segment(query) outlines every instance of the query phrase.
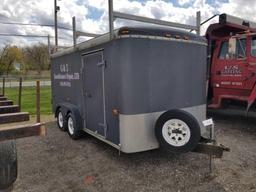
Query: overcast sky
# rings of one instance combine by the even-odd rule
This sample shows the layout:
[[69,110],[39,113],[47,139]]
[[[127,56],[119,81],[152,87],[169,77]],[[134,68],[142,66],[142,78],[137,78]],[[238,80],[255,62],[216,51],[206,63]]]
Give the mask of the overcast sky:
[[[256,20],[256,0],[170,0],[114,0],[114,10],[137,15],[145,16],[153,18],[195,25],[195,19],[196,11],[201,11],[202,17],[202,21],[218,13],[226,13],[245,18],[249,20]],[[60,7],[58,14],[59,26],[63,26],[71,28],[72,22],[72,16],[76,16],[78,29],[83,31],[95,33],[104,33],[108,31],[108,9],[107,0],[61,0],[57,2]],[[54,0],[0,0],[0,22],[12,22],[33,23],[52,24],[54,23],[53,10]],[[54,31],[52,28],[44,27],[38,27],[24,26],[0,24],[0,33],[46,35],[54,36]],[[9,43],[15,44],[20,46],[38,42],[38,41],[47,43],[47,39],[32,39],[17,37],[6,37],[0,36],[0,44]],[[59,30],[60,44],[65,46],[72,45],[72,32],[65,30]],[[127,21],[118,20],[115,24],[118,27],[128,24]],[[51,39],[52,43],[55,39]],[[79,41],[84,40],[80,38]]]

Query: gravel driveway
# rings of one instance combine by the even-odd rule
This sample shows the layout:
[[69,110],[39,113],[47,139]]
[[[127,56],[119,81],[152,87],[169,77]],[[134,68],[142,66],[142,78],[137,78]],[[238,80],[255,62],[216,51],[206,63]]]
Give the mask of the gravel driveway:
[[123,154],[119,155],[117,150],[98,140],[90,136],[86,135],[80,140],[76,141],[71,140],[65,132],[61,132],[56,126],[55,122],[47,124],[47,136],[22,139],[18,140],[19,176],[14,188],[14,192],[55,192],[63,191],[67,192],[71,191],[80,192],[118,192],[122,191],[133,192],[147,192],[154,191],[159,192],[163,191],[174,192],[220,192],[225,191],[252,192],[256,192],[256,121],[252,119],[223,117],[215,117],[216,131],[219,142],[231,148],[231,152],[225,153],[223,158],[219,160],[214,160],[215,164],[215,168],[213,174],[209,174],[209,157],[202,154],[190,153],[178,155],[167,154],[159,150],[155,150],[141,153],[131,154]]

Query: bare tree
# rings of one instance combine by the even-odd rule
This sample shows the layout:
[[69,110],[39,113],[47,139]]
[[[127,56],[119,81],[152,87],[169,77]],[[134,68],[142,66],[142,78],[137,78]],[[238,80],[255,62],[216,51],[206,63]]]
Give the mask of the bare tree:
[[37,44],[39,45],[30,46],[32,47],[27,47],[23,49],[23,53],[25,62],[26,62],[30,69],[35,70],[41,75],[42,70],[48,70],[49,68],[49,60],[48,47],[45,45],[41,43]]

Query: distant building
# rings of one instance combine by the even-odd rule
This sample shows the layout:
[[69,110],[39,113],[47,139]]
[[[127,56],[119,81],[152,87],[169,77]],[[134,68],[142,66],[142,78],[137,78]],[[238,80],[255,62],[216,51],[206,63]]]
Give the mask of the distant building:
[[14,63],[14,69],[17,71],[21,71],[21,63],[15,62]]

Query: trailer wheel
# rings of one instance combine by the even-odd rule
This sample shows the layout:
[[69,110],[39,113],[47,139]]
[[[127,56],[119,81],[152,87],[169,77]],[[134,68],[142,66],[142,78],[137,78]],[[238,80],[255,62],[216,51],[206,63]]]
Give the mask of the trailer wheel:
[[16,145],[15,141],[6,141],[0,143],[0,190],[6,190],[12,188],[13,184],[15,181],[17,177],[17,156]]
[[66,131],[67,127],[65,119],[65,117],[62,112],[61,109],[58,109],[57,114],[57,124],[60,130],[65,131]]
[[183,153],[191,151],[195,148],[199,141],[201,136],[200,129],[200,127],[197,121],[192,115],[187,112],[180,110],[172,110],[167,112],[166,112],[159,117],[155,125],[155,131],[156,137],[159,143],[162,148],[171,152],[178,153]]
[[75,140],[80,138],[82,134],[82,131],[78,129],[75,117],[74,116],[72,113],[69,113],[67,117],[67,130],[70,137]]

